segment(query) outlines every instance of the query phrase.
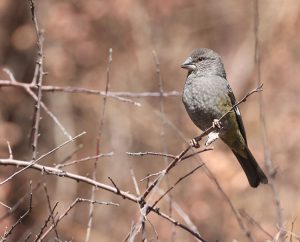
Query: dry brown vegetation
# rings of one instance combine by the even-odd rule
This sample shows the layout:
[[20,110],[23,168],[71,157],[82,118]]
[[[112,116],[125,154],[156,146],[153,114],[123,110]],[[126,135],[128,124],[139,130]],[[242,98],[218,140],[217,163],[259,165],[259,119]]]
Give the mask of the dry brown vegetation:
[[[300,54],[300,2],[296,0],[210,1],[197,0],[177,1],[110,1],[94,0],[66,1],[44,0],[35,2],[35,9],[30,9],[31,1],[0,0],[0,220],[1,241],[38,241],[44,237],[43,241],[190,241],[202,238],[206,241],[299,241],[300,223],[297,219],[300,209],[299,182],[300,96],[299,74]],[[186,74],[180,67],[181,63],[195,47],[206,47],[214,49],[222,56],[230,83],[238,100],[261,82],[265,85],[262,93],[250,96],[241,108],[251,150],[269,175],[271,184],[252,189],[233,155],[219,140],[213,144],[214,150],[205,150],[201,141],[201,153],[183,160],[186,155],[194,153],[186,142],[201,133],[188,118],[181,101],[181,94]],[[157,174],[142,181],[148,174]],[[268,160],[272,160],[272,168],[268,167]]]

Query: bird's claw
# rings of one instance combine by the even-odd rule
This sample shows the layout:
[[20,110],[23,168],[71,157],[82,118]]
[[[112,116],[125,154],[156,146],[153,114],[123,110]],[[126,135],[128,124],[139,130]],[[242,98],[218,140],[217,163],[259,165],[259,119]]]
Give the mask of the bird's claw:
[[222,128],[222,124],[221,123],[218,119],[214,119],[212,125],[213,128],[221,129]]
[[197,139],[191,139],[193,140],[189,140],[191,141],[189,142],[191,147],[198,148],[200,148],[200,146],[198,142],[198,141],[195,140]]

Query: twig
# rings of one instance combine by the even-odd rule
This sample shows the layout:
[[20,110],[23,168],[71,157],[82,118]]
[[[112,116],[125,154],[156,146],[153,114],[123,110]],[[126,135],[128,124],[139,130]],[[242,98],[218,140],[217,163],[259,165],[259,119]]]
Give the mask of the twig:
[[[160,92],[137,92],[115,91],[108,91],[107,96],[108,98],[112,98],[121,101],[130,103],[136,106],[141,106],[141,103],[132,100],[127,98],[153,98],[160,97]],[[94,89],[90,89],[81,87],[61,86],[43,85],[41,89],[44,92],[61,92],[74,94],[77,93],[86,94],[90,95],[105,96],[105,91],[101,91]],[[12,80],[0,80],[0,87],[18,87],[23,89],[27,88],[35,90],[37,87],[27,83],[22,83],[18,81],[13,82]],[[182,92],[175,91],[163,92],[163,97],[180,97]]]
[[[267,168],[268,174],[270,178],[269,183],[271,187],[274,199],[277,216],[277,221],[279,228],[279,239],[283,242],[285,241],[284,234],[280,232],[283,228],[283,217],[278,188],[275,181],[276,171],[274,170],[271,155],[267,133],[267,129],[265,115],[265,110],[263,98],[262,93],[259,96],[259,104],[261,129],[262,133],[264,152],[264,163]],[[255,50],[255,54],[256,76],[258,85],[262,85],[261,74],[261,68],[260,47],[259,24],[260,20],[259,11],[259,0],[254,0],[254,20]]]
[[136,178],[133,170],[131,168],[130,171],[133,182],[136,192],[137,195],[140,196],[140,191]]
[[7,141],[7,143],[9,154],[9,159],[13,159],[13,156],[11,147],[9,141]]
[[31,11],[32,16],[32,20],[34,24],[35,29],[37,38],[38,53],[38,57],[36,63],[36,69],[35,74],[37,75],[33,77],[32,84],[37,85],[37,89],[38,89],[36,105],[35,106],[34,119],[32,130],[32,147],[33,151],[32,155],[32,159],[35,160],[37,159],[37,153],[39,133],[39,125],[41,117],[40,112],[41,103],[42,99],[42,90],[41,90],[43,79],[44,74],[43,63],[43,56],[44,58],[43,49],[43,45],[44,39],[43,34],[39,27],[35,11],[35,7],[34,2],[33,0],[29,0]]
[[[93,179],[96,180],[97,170],[97,162],[99,158],[100,149],[103,130],[105,117],[106,106],[107,100],[107,93],[109,89],[110,79],[110,68],[112,61],[112,50],[110,47],[109,51],[109,55],[107,69],[107,75],[105,91],[105,95],[103,99],[103,104],[102,108],[101,119],[98,131],[96,149],[96,156],[94,164],[93,175]],[[88,242],[90,239],[91,230],[93,219],[94,204],[90,202],[89,215],[89,219],[87,227],[85,242]],[[92,189],[91,200],[95,200],[95,192],[96,188],[92,186]]]
[[204,170],[205,172],[211,180],[213,180],[217,187],[217,188],[220,192],[225,200],[226,200],[230,207],[241,229],[244,233],[247,238],[252,242],[254,242],[256,241],[252,234],[242,219],[242,218],[239,212],[235,207],[229,197],[225,192],[221,186],[217,179],[209,169],[205,165]]
[[94,156],[90,156],[80,159],[64,163],[65,164],[59,164],[54,167],[61,169],[59,168],[61,168],[72,165],[85,161],[96,159],[103,157],[109,157],[113,156],[114,152],[110,152],[110,153],[99,154]]
[[[205,148],[186,156],[182,157],[181,161],[185,160],[198,154],[208,151],[213,150],[213,147],[205,147]],[[176,159],[176,156],[171,155],[167,154],[152,152],[144,152],[146,153],[142,153],[142,155],[158,155],[165,156]],[[140,180],[141,181],[143,181],[150,178],[154,176],[157,176],[164,172],[162,171],[159,172],[150,174]],[[140,153],[130,153],[136,155],[140,155]]]
[[1,205],[10,210],[13,209],[11,207],[0,201],[0,205]]
[[241,215],[247,219],[250,223],[254,225],[261,231],[269,237],[271,238],[269,239],[273,239],[273,235],[272,235],[262,227],[260,223],[259,223],[253,218],[244,210],[243,209],[239,211]]
[[[27,197],[31,195],[27,193],[26,193],[12,206],[13,207],[4,214],[0,217],[0,222],[15,212],[19,207],[27,198]],[[33,192],[39,188],[43,181],[43,178],[42,181],[38,182],[32,189],[32,193]]]
[[[134,195],[124,191],[122,191],[118,188],[107,185],[96,181],[90,178],[82,176],[51,167],[45,166],[38,164],[33,164],[30,168],[35,170],[42,171],[46,174],[67,178],[78,182],[82,182],[102,189],[120,196],[124,199],[127,199],[131,201],[136,203],[140,203],[140,199]],[[27,161],[15,160],[4,159],[0,159],[0,165],[9,166],[25,167],[29,164]],[[180,223],[171,218],[167,215],[163,213],[156,208],[155,210],[150,210],[153,212],[172,223],[178,224],[178,227]],[[183,225],[179,226],[197,238],[201,238],[201,236],[197,237],[199,233],[194,231],[187,226]]]
[[37,241],[37,242],[41,242],[57,225],[69,212],[75,205],[81,202],[86,202],[96,204],[104,205],[108,205],[119,206],[118,204],[110,202],[102,202],[88,199],[80,198],[76,198],[70,206],[60,215],[55,224],[51,225],[48,229],[48,230],[44,232],[44,234],[40,236],[40,237]]
[[[16,176],[27,169],[35,165],[36,163],[49,155],[62,147],[67,144],[74,141],[76,139],[85,134],[87,132],[82,132],[82,133],[76,136],[70,140],[67,141],[55,148],[51,150],[45,154],[40,156],[40,157],[35,160],[29,161],[31,162],[26,162],[27,164],[24,168],[14,173],[3,181],[1,183],[0,181],[0,185],[2,185]],[[11,159],[6,159],[12,161],[14,161]],[[5,158],[4,160],[6,160]]]
[[31,185],[32,183],[30,180],[30,190],[29,205],[28,210],[22,215],[20,217],[11,227],[8,231],[5,232],[1,239],[2,242],[7,240],[7,238],[11,235],[13,230],[15,229],[17,225],[21,223],[26,216],[31,212],[32,208],[32,189]]
[[175,220],[171,217],[163,213],[158,209],[157,208],[153,209],[154,208],[149,207],[149,209],[157,214],[163,218],[167,220],[176,226],[177,226],[187,231],[193,235],[196,238],[200,241],[205,242],[205,241],[198,232],[193,230],[185,225]]
[[149,194],[155,187],[172,168],[176,166],[176,165],[189,150],[190,150],[191,146],[189,146],[184,150],[168,165],[161,173],[150,185],[143,194],[140,199],[142,200],[140,201],[144,201],[145,199]]
[[47,227],[48,223],[50,220],[51,219],[52,219],[54,227],[54,228],[56,227],[55,224],[53,217],[53,214],[58,204],[58,202],[56,202],[53,208],[53,209],[50,210],[50,213],[44,223],[44,224],[40,230],[39,234],[36,237],[34,241],[35,242],[39,241],[40,238],[43,233],[45,228]]
[[[87,177],[78,175],[70,172],[63,171],[63,170],[48,166],[41,165],[36,163],[32,165],[31,164],[30,168],[33,169],[40,171],[46,174],[51,175],[68,178],[78,182],[82,182],[97,187],[95,188],[100,188],[113,193],[120,195],[124,198],[128,199],[134,202],[138,202],[138,198],[135,196],[126,192],[119,190],[117,193],[117,189],[111,186],[98,182],[97,181]],[[27,167],[28,166],[28,162],[27,161],[17,160],[4,159],[0,159],[0,165],[9,166],[23,167]]]
[[[44,189],[46,196],[48,207],[50,213],[52,224],[55,225],[55,219],[53,215],[53,213],[55,209],[55,208],[58,204],[58,202],[56,203],[54,208],[52,209],[50,198],[48,192],[48,190],[46,184],[44,184]],[[56,228],[56,226],[54,226],[54,231],[57,239],[59,240],[59,237],[58,232]],[[42,234],[42,230],[40,234],[40,235]]]
[[54,164],[56,163],[52,164],[58,166],[65,163],[73,157],[79,150],[83,148],[83,145],[81,144],[79,144],[74,150],[69,153],[71,154],[68,154],[65,158],[58,162],[58,164]]
[[160,200],[164,197],[169,193],[170,193],[170,191],[174,189],[178,183],[179,183],[192,174],[197,170],[204,165],[204,163],[199,165],[188,173],[178,179],[172,186],[168,188],[166,192],[157,199],[152,206],[153,208],[156,207],[156,206]]
[[[200,234],[196,226],[191,220],[189,216],[183,210],[174,200],[172,203],[173,210],[174,210],[184,221],[192,230],[198,232],[196,233]],[[168,195],[168,193],[165,197],[164,195],[164,199],[168,201],[170,199]],[[162,191],[164,190],[158,189],[161,195],[162,195],[166,192]]]
[[175,159],[176,157],[176,156],[169,154],[156,152],[152,152],[148,151],[150,152],[126,152],[127,155],[134,156],[143,156],[148,155],[159,156]]
[[[67,131],[65,128],[58,119],[48,108],[41,100],[40,104],[43,109],[50,117],[68,139],[72,139],[72,137]],[[38,97],[36,95],[30,88],[26,88],[25,91],[34,99],[32,100],[38,101]]]
[[[158,80],[160,96],[159,100],[160,108],[159,107],[160,113],[160,130],[161,142],[163,153],[168,153],[167,145],[165,135],[165,124],[166,126],[164,119],[165,113],[164,96],[163,98],[164,89],[163,80],[161,74],[160,62],[157,54],[155,50],[153,50],[153,55],[156,68],[157,80]],[[170,193],[169,208],[169,215],[172,216],[172,196]],[[173,224],[172,228],[172,232],[171,241],[175,241],[175,237],[176,235],[175,231],[175,227]],[[168,188],[170,185],[169,179],[167,175],[166,178],[166,184]],[[165,165],[167,165],[168,164],[168,160],[166,156],[163,156]]]

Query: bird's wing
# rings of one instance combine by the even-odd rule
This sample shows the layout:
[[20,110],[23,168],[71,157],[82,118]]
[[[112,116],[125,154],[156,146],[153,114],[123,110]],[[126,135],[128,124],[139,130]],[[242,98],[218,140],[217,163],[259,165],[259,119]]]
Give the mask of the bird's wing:
[[[240,128],[240,131],[247,145],[247,141],[246,134],[242,119],[241,114],[237,105],[234,109],[236,116],[239,128]],[[227,84],[228,90],[228,94],[230,98],[232,106],[236,104],[236,99],[232,90],[230,86],[228,85]]]

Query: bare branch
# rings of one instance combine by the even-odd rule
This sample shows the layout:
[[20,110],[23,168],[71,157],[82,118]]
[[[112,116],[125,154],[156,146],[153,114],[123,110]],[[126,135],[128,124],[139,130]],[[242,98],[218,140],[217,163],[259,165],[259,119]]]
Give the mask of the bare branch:
[[150,152],[126,152],[127,155],[134,156],[143,156],[148,155],[159,156],[175,159],[176,157],[176,156],[169,154],[156,152],[152,152],[148,151]]
[[[269,178],[269,183],[271,186],[272,191],[277,215],[277,221],[279,228],[279,239],[281,242],[285,242],[284,233],[281,233],[281,230],[283,230],[283,217],[278,188],[275,182],[276,174],[273,164],[271,156],[271,152],[269,147],[269,143],[267,135],[267,128],[265,116],[265,110],[263,98],[262,93],[259,96],[259,101],[260,119],[262,135],[263,140],[264,152],[264,162],[268,172]],[[259,0],[254,0],[254,28],[255,42],[254,46],[255,50],[255,54],[256,76],[258,85],[262,85],[261,74],[261,68],[260,47],[259,24],[260,20],[259,11]]]
[[119,206],[118,204],[110,202],[102,202],[88,199],[80,198],[76,198],[72,204],[60,215],[55,224],[51,225],[48,229],[48,230],[44,232],[44,234],[40,236],[40,237],[37,241],[37,242],[41,242],[57,225],[69,212],[76,204],[83,202],[94,203],[92,204],[106,205]]
[[170,191],[174,189],[178,183],[179,183],[192,174],[197,170],[204,165],[204,163],[199,165],[191,171],[185,175],[179,178],[167,191],[156,200],[152,206],[153,208],[157,205],[159,201],[169,193],[170,193]]
[[43,44],[44,40],[43,33],[39,28],[39,27],[35,11],[35,7],[34,2],[33,0],[29,0],[31,10],[32,18],[36,32],[37,39],[38,53],[38,57],[36,63],[36,69],[35,74],[37,75],[33,77],[32,84],[37,86],[38,91],[37,96],[37,100],[35,106],[34,120],[32,130],[32,147],[33,151],[32,155],[32,159],[35,160],[37,159],[37,153],[39,133],[39,125],[41,118],[40,114],[40,110],[42,98],[42,88],[41,90],[43,79],[44,74],[43,61],[44,56],[43,51]]
[[[0,185],[2,185],[16,176],[22,172],[36,164],[36,163],[49,155],[62,147],[67,144],[74,141],[76,139],[85,134],[87,132],[82,132],[82,133],[76,136],[70,140],[67,141],[55,148],[51,150],[45,154],[41,156],[35,160],[29,161],[31,162],[26,162],[27,164],[24,168],[16,172],[4,180],[5,181],[0,182]],[[8,160],[12,160],[13,161],[12,159],[8,159]]]
[[7,141],[7,143],[9,154],[9,159],[13,159],[13,156],[11,147],[9,141]]
[[[58,204],[58,201],[53,208],[52,210],[52,208],[50,198],[48,192],[48,190],[46,184],[44,184],[44,190],[45,192],[48,205],[49,212],[50,212],[49,216],[51,217],[52,224],[54,225],[54,229],[55,233],[57,239],[59,240],[59,237],[58,232],[55,225],[55,219],[53,215],[55,208]],[[41,229],[40,235],[42,234],[42,230]]]
[[61,169],[59,168],[61,168],[72,165],[83,162],[83,161],[87,161],[97,159],[103,157],[109,157],[113,156],[114,152],[110,152],[110,153],[99,154],[94,156],[90,156],[80,159],[64,163],[65,164],[59,164],[54,167]]
[[[99,158],[100,149],[103,130],[105,117],[106,106],[107,100],[107,93],[109,89],[110,81],[110,68],[112,61],[112,50],[110,47],[109,51],[109,55],[107,69],[107,75],[105,91],[105,95],[103,99],[103,103],[101,117],[100,123],[97,136],[96,143],[96,156],[94,164],[93,175],[93,179],[96,180],[97,170],[97,162]],[[90,202],[89,215],[89,219],[87,227],[85,242],[88,242],[90,239],[91,230],[92,226],[93,218],[94,204]],[[93,187],[92,188],[91,200],[95,200],[95,193],[96,189],[97,188]]]
[[32,209],[32,195],[31,180],[30,182],[30,190],[29,205],[28,210],[22,215],[20,217],[11,227],[8,231],[5,232],[1,239],[2,242],[7,240],[7,238],[11,235],[13,231],[17,226],[17,225],[21,223],[26,216],[28,216],[28,213],[29,215]]
[[58,202],[56,202],[53,208],[53,209],[50,210],[50,213],[44,223],[44,224],[40,230],[39,234],[37,235],[35,240],[33,241],[35,242],[39,241],[40,238],[43,233],[44,229],[47,227],[48,223],[50,220],[51,219],[52,219],[54,227],[54,228],[56,227],[55,224],[53,217],[53,214],[58,204]]

